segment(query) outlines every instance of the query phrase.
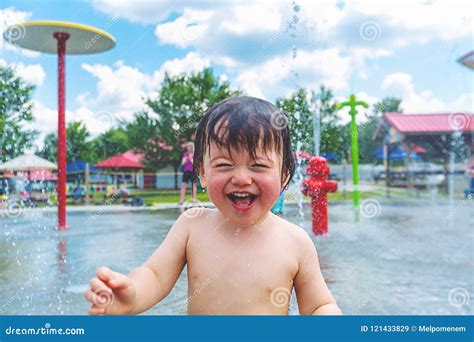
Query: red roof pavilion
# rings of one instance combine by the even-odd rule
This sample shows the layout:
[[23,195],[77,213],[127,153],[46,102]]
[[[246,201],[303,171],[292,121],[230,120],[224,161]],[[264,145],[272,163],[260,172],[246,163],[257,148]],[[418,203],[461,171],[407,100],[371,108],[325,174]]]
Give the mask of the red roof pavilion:
[[101,168],[110,168],[117,169],[119,168],[124,169],[143,169],[144,165],[141,162],[143,156],[140,154],[135,154],[130,150],[123,153],[109,158],[96,164],[95,166]]
[[458,113],[436,114],[412,114],[390,113],[386,113],[384,116],[385,121],[388,123],[400,133],[437,133],[461,131],[464,132],[470,132],[474,131],[474,115],[471,113]]

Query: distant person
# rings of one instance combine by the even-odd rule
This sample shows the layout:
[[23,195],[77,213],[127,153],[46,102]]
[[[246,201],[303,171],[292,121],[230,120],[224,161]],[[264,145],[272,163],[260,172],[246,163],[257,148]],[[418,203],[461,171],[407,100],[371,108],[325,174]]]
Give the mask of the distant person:
[[288,315],[292,291],[295,290],[300,315],[337,315],[342,313],[324,281],[313,241],[303,229],[270,212],[272,207],[293,176],[295,168],[291,147],[290,131],[281,112],[269,102],[255,98],[244,96],[225,100],[212,107],[202,118],[197,128],[194,166],[216,209],[192,208],[180,215],[155,253],[141,266],[126,275],[103,267],[98,269],[84,297],[92,304],[88,313],[95,315],[120,315],[139,314],[148,310],[168,296],[186,265],[188,281],[188,315]]
[[79,201],[85,200],[85,188],[83,187],[79,184],[77,184],[73,191],[73,202],[76,203],[81,202]]
[[186,149],[183,153],[181,165],[183,170],[182,180],[180,192],[180,197],[179,204],[183,205],[185,197],[187,184],[189,182],[191,182],[192,202],[195,203],[196,201],[197,188],[196,177],[194,170],[193,162],[194,158],[194,143],[189,141],[186,145]]

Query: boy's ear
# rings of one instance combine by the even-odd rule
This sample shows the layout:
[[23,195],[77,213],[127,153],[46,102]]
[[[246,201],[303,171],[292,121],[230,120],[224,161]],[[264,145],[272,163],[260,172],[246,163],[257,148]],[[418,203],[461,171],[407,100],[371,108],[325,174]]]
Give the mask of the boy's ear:
[[199,171],[199,175],[201,186],[204,188],[206,188],[207,184],[207,182],[203,169],[200,169]]
[[[289,184],[290,173],[288,172],[286,172],[286,174],[283,179],[282,186],[284,185],[284,188],[287,188]],[[282,188],[283,190],[283,187]]]

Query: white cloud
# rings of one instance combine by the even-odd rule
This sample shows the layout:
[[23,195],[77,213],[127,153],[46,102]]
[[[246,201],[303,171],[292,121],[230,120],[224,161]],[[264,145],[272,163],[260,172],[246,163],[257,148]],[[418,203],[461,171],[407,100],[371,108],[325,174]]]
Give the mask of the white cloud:
[[[181,47],[193,46],[201,53],[207,55],[217,55],[222,54],[233,59],[245,56],[241,49],[260,47],[253,40],[258,39],[260,43],[275,39],[276,43],[288,43],[289,35],[294,35],[297,41],[304,43],[311,50],[323,43],[336,45],[349,50],[358,46],[366,46],[382,48],[387,50],[411,44],[425,43],[434,39],[452,40],[461,37],[466,37],[473,33],[473,4],[465,1],[404,1],[384,1],[380,2],[366,1],[345,2],[342,6],[339,1],[324,1],[320,2],[305,0],[298,2],[299,10],[295,10],[291,3],[282,1],[231,2],[223,6],[210,7],[180,2],[174,9],[178,15],[175,19],[157,24],[155,32],[160,42]],[[187,27],[201,33],[194,39],[186,39],[183,35]],[[275,46],[265,52],[269,57],[282,51]],[[228,47],[229,40],[239,46]],[[143,4],[139,2],[131,7],[140,8]],[[365,34],[376,34],[372,38]],[[294,19],[294,26],[289,29]],[[368,27],[367,31],[362,29]]]
[[[8,7],[10,8],[0,9],[0,32],[3,34],[7,27],[11,25],[20,24],[24,22],[29,20],[32,14],[31,12],[16,11],[14,7]],[[32,57],[37,57],[41,54],[38,52],[20,48],[9,43],[4,40],[2,35],[0,39],[0,50],[12,51],[21,56]],[[19,33],[19,36],[24,35],[24,29],[22,26],[18,26],[18,30],[14,33]]]
[[157,36],[161,43],[175,45],[181,48],[185,48],[195,44],[197,40],[203,39],[208,34],[209,25],[208,21],[214,16],[214,11],[208,11],[185,9],[182,16],[181,16],[174,21],[165,23],[157,26],[155,30],[155,35]]
[[[80,121],[86,126],[92,137],[95,137],[112,127],[116,124],[113,116],[108,111],[97,111],[95,112],[85,107],[80,107],[74,111],[66,110],[66,124],[73,122]],[[40,101],[34,100],[32,109],[34,120],[34,122],[27,125],[27,129],[33,129],[39,131],[40,133],[35,142],[35,145],[40,149],[42,148],[45,136],[50,133],[57,133],[57,126],[58,112],[56,108],[50,108]]]
[[223,16],[223,20],[220,25],[219,30],[222,30],[240,35],[245,35],[252,34],[256,32],[276,32],[282,27],[283,17],[280,12],[281,5],[277,2],[272,2],[268,1],[264,2],[260,1],[243,4],[237,4],[229,9],[227,12],[227,19]]
[[318,89],[322,84],[336,92],[347,90],[352,69],[356,69],[365,74],[367,59],[374,59],[382,55],[389,55],[388,51],[381,49],[370,51],[362,48],[356,49],[354,54],[343,57],[339,49],[335,48],[324,49],[319,49],[312,51],[300,51],[294,56],[290,53],[284,56],[279,56],[247,69],[237,74],[235,84],[250,95],[263,97],[272,101],[278,96],[285,96],[294,91],[296,86],[302,86],[312,89]]
[[194,47],[197,52],[208,57],[215,63],[230,66],[235,66],[237,60],[247,63],[255,61],[259,62],[263,59],[268,59],[277,53],[285,53],[288,49],[291,33],[287,28],[286,22],[288,19],[283,8],[288,8],[288,3],[283,2],[257,1],[252,3],[244,2],[227,2],[225,6],[209,7],[193,6],[177,11],[180,15],[172,20],[160,23],[156,26],[155,34],[160,43],[174,45],[181,48]]
[[[41,101],[33,100],[33,106],[32,111],[34,119],[33,123],[28,123],[26,126],[27,129],[32,129],[36,130],[40,133],[35,142],[35,145],[41,149],[43,147],[44,137],[50,133],[57,132],[57,123],[58,113],[57,109],[52,109],[45,105]],[[69,122],[71,117],[73,116],[73,112],[66,109],[66,121]]]
[[220,7],[226,7],[230,2],[219,1],[215,2],[207,1],[202,1],[182,0],[173,2],[169,1],[161,1],[139,0],[135,1],[115,0],[94,0],[92,3],[95,9],[111,16],[123,18],[137,23],[148,24],[155,24],[167,18],[173,13],[182,13],[186,8],[191,7],[199,9],[212,9]]
[[166,61],[158,70],[154,72],[153,77],[153,86],[157,87],[163,81],[165,73],[167,73],[171,76],[176,76],[184,73],[188,73],[197,72],[202,70],[210,66],[210,60],[202,57],[198,54],[194,52],[189,52],[185,57],[181,59],[177,58],[170,60]]
[[[144,0],[133,2],[106,0],[96,0],[93,6],[107,14],[146,24],[156,24],[155,34],[161,44],[170,44],[180,48],[193,49],[201,56],[206,56],[214,66],[220,66],[250,93],[263,95],[262,86],[268,88],[267,81],[279,80],[284,83],[289,70],[294,67],[301,71],[318,67],[297,65],[287,58],[294,45],[300,56],[324,57],[329,49],[336,48],[338,52],[333,61],[312,59],[309,63],[333,67],[330,75],[326,75],[324,70],[310,71],[311,75],[319,77],[336,89],[344,89],[348,77],[344,60],[351,61],[351,70],[362,80],[368,79],[367,64],[394,54],[397,48],[413,44],[423,44],[433,40],[441,40],[442,45],[450,41],[473,33],[472,3],[465,1],[365,1],[341,2],[337,0],[320,1],[300,0],[295,3],[288,1],[264,1],[194,2],[190,1],[166,2],[155,2]],[[259,77],[260,70],[270,66],[275,66],[279,61],[293,66],[282,69],[278,66],[272,75]]]
[[370,18],[380,25],[381,35],[387,34],[390,31],[395,42],[399,45],[406,45],[412,43],[425,42],[429,40],[438,38],[450,40],[472,34],[473,30],[473,3],[468,1],[425,1],[420,0],[416,1],[361,1],[347,2],[344,8],[345,16],[340,19],[346,21],[349,17]]
[[[34,124],[34,128],[42,132],[49,132],[56,131],[57,127],[57,121],[58,113],[57,109],[53,109],[48,107],[38,100],[33,100],[33,115],[35,119]],[[68,111],[66,113],[66,117],[69,117],[72,112]]]
[[84,123],[93,138],[113,127],[118,125],[116,119],[112,113],[105,110],[93,111],[90,109],[85,107],[81,107],[74,111],[68,121],[80,121]]
[[[124,64],[122,61],[118,61],[114,66],[82,64],[82,68],[98,80],[95,94],[83,93],[76,97],[76,101],[80,108],[76,112],[76,117],[81,120],[90,121],[91,131],[102,132],[121,119],[130,120],[135,112],[145,109],[144,99],[148,97],[156,97],[156,92],[164,78],[166,71],[171,77],[184,73],[198,72],[210,65],[210,61],[191,51],[183,59],[175,59],[166,61],[161,67],[150,75],[142,72],[138,69]],[[94,115],[101,117],[97,120],[103,124],[97,124]]]
[[[338,49],[329,49],[327,50],[317,50],[312,52],[302,51],[297,54],[294,59],[291,54],[281,57],[276,57],[270,60],[241,73],[237,78],[236,83],[245,91],[255,96],[262,96],[271,100],[277,96],[286,95],[295,89],[295,84],[315,87],[320,84],[324,84],[329,87],[335,90],[341,90],[346,88],[349,75],[350,75],[350,57],[340,57]],[[282,86],[284,90],[282,94],[281,90]]]
[[386,76],[382,82],[381,88],[390,93],[390,96],[395,96],[401,98],[402,100],[401,106],[406,113],[428,113],[453,112],[457,111],[462,112],[474,112],[474,94],[470,93],[460,94],[456,99],[448,102],[444,101],[428,90],[417,91],[413,83],[413,78],[411,74],[405,73],[393,73]]
[[[288,2],[259,1],[250,3],[235,2],[223,7],[210,8],[186,4],[175,8],[178,17],[156,25],[155,34],[161,43],[174,45],[183,48],[194,48],[200,55],[207,56],[214,66],[223,66],[226,73],[233,76],[236,85],[253,95],[271,98],[275,94],[286,94],[289,88],[294,88],[289,79],[292,70],[299,75],[298,85],[309,86],[323,83],[336,91],[346,89],[349,78],[353,72],[361,79],[368,80],[368,67],[381,58],[394,55],[396,48],[441,38],[449,40],[470,35],[472,31],[471,5],[464,2],[404,2],[398,3],[349,2],[342,5],[336,1],[317,2],[309,1],[298,1],[299,10]],[[366,22],[376,24],[375,32],[361,32],[361,28]],[[290,55],[293,44],[297,50],[297,57],[293,60]],[[367,34],[375,34],[375,38],[363,36]]]
[[18,63],[8,63],[0,58],[0,66],[8,66],[14,70],[15,74],[27,82],[37,86],[42,85],[46,75],[43,67],[39,64],[34,64],[26,65],[20,62]]
[[368,79],[369,77],[367,73],[367,62],[372,60],[376,60],[380,57],[387,57],[392,55],[393,51],[385,49],[377,48],[373,49],[361,48],[355,48],[351,50],[350,55],[352,59],[353,65],[352,63],[353,69],[357,70],[358,74],[361,79]]
[[28,65],[24,65],[23,63],[19,63],[14,66],[14,70],[16,67],[16,70],[19,76],[28,82],[38,86],[42,84],[44,80],[46,75],[42,66],[38,64]]
[[115,68],[105,65],[97,64],[93,65],[82,63],[82,69],[88,72],[98,80],[95,97],[89,94],[82,94],[76,98],[80,106],[89,106],[103,108],[113,111],[119,110],[124,111],[131,110],[131,111],[139,109],[143,103],[142,97],[143,95],[142,90],[150,87],[151,81],[149,77],[141,72],[137,69],[120,63],[115,63]]
[[[309,86],[324,84],[336,91],[346,89],[351,73],[355,73],[362,81],[369,78],[368,66],[381,58],[393,55],[398,47],[423,43],[440,38],[447,41],[472,34],[472,4],[467,2],[429,1],[352,2],[299,0],[297,4],[287,1],[267,1],[263,0],[250,2],[238,1],[212,3],[184,1],[170,3],[143,1],[129,2],[106,0],[96,0],[94,7],[108,14],[147,24],[156,24],[155,34],[160,43],[193,50],[200,56],[206,56],[212,66],[221,66],[234,84],[251,94],[268,98],[285,95],[296,85]],[[367,32],[362,32],[362,25],[373,23]],[[292,58],[292,48],[297,48],[297,58]],[[296,73],[299,75],[297,80],[290,77]],[[376,34],[372,38],[365,34]]]

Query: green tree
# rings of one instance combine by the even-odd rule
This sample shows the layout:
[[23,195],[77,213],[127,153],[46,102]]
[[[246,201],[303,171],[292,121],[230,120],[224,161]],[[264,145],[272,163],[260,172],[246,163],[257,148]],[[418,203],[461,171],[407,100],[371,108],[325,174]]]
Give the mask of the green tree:
[[400,98],[392,97],[385,97],[380,101],[373,105],[372,116],[377,116],[375,117],[381,118],[385,113],[392,112],[397,112],[402,114],[403,110],[400,106],[402,100]]
[[[163,136],[160,132],[163,130],[166,123],[172,121],[167,118],[159,119],[155,113],[143,111],[141,112],[135,113],[133,120],[126,125],[125,129],[131,146],[137,152],[143,153],[145,157],[143,162],[147,171],[154,171],[169,164],[174,152],[160,147],[160,145],[165,147]],[[171,123],[169,123],[168,131],[172,131],[171,127]]]
[[373,105],[371,113],[367,117],[368,120],[358,126],[359,150],[359,158],[361,162],[370,163],[374,162],[372,154],[375,149],[382,146],[382,142],[380,139],[376,139],[375,134],[381,122],[383,115],[388,112],[403,112],[400,107],[401,99],[393,97],[386,97]]
[[311,97],[305,88],[301,88],[292,94],[287,98],[278,98],[275,103],[288,117],[292,142],[292,148],[296,151],[299,144],[300,149],[315,155],[314,145],[313,118],[317,110],[319,114],[320,128],[320,154],[326,152],[339,153],[342,143],[342,127],[338,118],[332,91],[321,85],[319,93],[311,91]]
[[131,149],[128,136],[125,127],[118,127],[116,128],[111,128],[107,131],[103,133],[96,138],[92,141],[92,145],[98,159],[98,161],[104,160],[114,155],[119,154]]
[[320,118],[320,154],[327,152],[341,156],[345,143],[346,139],[341,121],[336,108],[336,103],[332,91],[323,85],[320,88],[318,93],[312,91],[312,96],[311,100],[315,111],[318,111]]
[[[94,147],[90,138],[90,133],[82,122],[72,122],[67,125],[67,158],[68,162],[76,160],[82,160],[86,162],[93,163],[97,162],[97,156],[95,152]],[[57,133],[49,133],[44,140],[44,147],[37,153],[41,156],[52,161],[57,161]]]
[[43,140],[43,145],[42,149],[37,151],[36,153],[40,156],[48,160],[56,162],[57,160],[57,134],[55,133],[48,133]]
[[0,158],[2,162],[22,154],[26,148],[30,148],[38,134],[37,131],[26,128],[27,125],[33,122],[32,107],[31,99],[35,87],[27,83],[16,75],[10,67],[0,67],[0,131],[1,135],[0,146]]
[[[231,89],[229,82],[219,80],[213,73],[212,69],[208,68],[200,72],[192,74],[184,74],[172,77],[166,74],[156,99],[147,99],[146,103],[152,112],[141,112],[136,114],[133,121],[125,127],[131,144],[136,150],[145,154],[145,165],[148,170],[155,170],[171,164],[176,173],[181,162],[182,152],[182,144],[188,140],[194,140],[194,133],[201,117],[212,105],[230,96],[239,95],[239,91]],[[175,186],[177,187],[177,176],[175,176]]]
[[293,151],[307,151],[314,154],[313,133],[313,126],[311,105],[308,99],[308,93],[305,88],[301,88],[294,92],[287,98],[278,98],[276,101],[276,106],[287,116],[290,129],[290,132]]

